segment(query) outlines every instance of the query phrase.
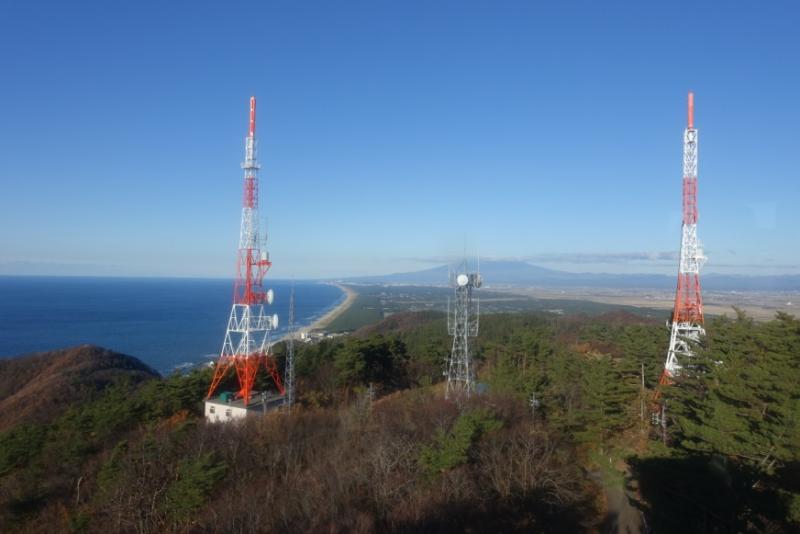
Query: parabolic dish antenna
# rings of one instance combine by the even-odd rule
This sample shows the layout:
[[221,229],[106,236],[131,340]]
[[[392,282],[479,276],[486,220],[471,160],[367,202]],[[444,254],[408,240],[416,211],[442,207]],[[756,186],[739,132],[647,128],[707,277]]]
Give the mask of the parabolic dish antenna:
[[266,294],[266,301],[268,305],[272,305],[272,304],[274,300],[274,293],[272,289],[269,289]]
[[458,286],[462,286],[462,287],[467,285],[469,281],[469,277],[465,274],[459,274],[456,279]]
[[278,327],[279,323],[279,319],[277,314],[273,314],[272,319],[272,329],[276,330]]

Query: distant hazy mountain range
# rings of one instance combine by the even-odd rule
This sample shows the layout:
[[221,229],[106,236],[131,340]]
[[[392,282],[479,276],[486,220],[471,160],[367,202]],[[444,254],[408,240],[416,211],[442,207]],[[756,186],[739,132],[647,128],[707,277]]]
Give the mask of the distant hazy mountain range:
[[[544,268],[521,261],[482,261],[479,267],[487,285],[497,286],[501,285],[558,288],[611,288],[634,289],[673,289],[676,284],[676,276],[645,274],[617,274],[573,273]],[[715,291],[800,291],[800,275],[777,275],[765,276],[731,275],[710,273],[701,275],[702,284],[705,289]],[[371,284],[399,284],[444,285],[448,282],[449,266],[444,265],[415,272],[399,273],[380,276],[355,277],[346,279],[347,282]]]

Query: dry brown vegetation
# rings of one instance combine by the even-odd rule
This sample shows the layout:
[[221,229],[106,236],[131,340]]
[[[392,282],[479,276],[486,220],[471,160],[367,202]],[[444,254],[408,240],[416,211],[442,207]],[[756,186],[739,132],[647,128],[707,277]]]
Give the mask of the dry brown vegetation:
[[[92,530],[153,532],[166,530],[208,532],[272,532],[290,530],[307,532],[442,531],[462,530],[487,531],[531,530],[572,532],[588,528],[597,514],[590,504],[592,492],[573,460],[571,448],[544,430],[534,430],[523,406],[508,398],[486,397],[459,408],[428,391],[416,390],[397,394],[374,404],[360,401],[343,410],[301,410],[223,427],[191,422],[173,431],[163,429],[147,432],[129,442],[123,453],[111,453],[104,462],[115,462],[113,482],[89,481],[78,511],[91,519]],[[500,425],[497,429],[473,439],[464,462],[432,474],[421,459],[421,450],[452,429],[460,414],[483,410]],[[204,504],[184,515],[169,502],[170,489],[179,476],[181,462],[198,460],[212,458],[204,467],[224,469],[224,476],[213,487]]]
[[[77,395],[58,410],[35,412],[0,435],[0,525],[19,532],[271,532],[291,530],[314,532],[443,531],[584,531],[599,523],[596,489],[576,464],[573,442],[539,420],[535,425],[523,400],[501,395],[481,396],[461,405],[443,400],[438,386],[396,390],[393,378],[407,375],[403,369],[375,366],[368,376],[384,377],[387,391],[396,391],[374,401],[340,381],[350,367],[321,365],[312,383],[329,385],[338,400],[318,409],[313,404],[238,424],[208,425],[202,420],[199,401],[208,383],[207,370],[160,380],[146,380],[151,374],[137,360],[91,347],[16,360],[5,380],[18,380],[16,389],[4,382],[4,401],[35,389],[41,375],[60,396]],[[353,350],[397,350],[401,362],[406,358],[403,345],[375,338],[344,345]],[[339,374],[325,379],[326,370]]]
[[95,346],[85,345],[62,350],[39,353],[17,358],[0,359],[0,412],[3,416],[0,420],[0,432],[12,427],[21,422],[40,422],[52,419],[60,414],[70,405],[123,378],[134,383],[158,377],[158,374],[137,359]]

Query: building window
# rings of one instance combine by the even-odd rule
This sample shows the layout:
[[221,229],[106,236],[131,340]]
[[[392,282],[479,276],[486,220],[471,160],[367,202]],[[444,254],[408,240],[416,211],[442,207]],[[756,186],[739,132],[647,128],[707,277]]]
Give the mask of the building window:
[[232,409],[228,408],[227,410],[226,408],[226,417],[229,417],[229,419],[232,415]]
[[215,412],[215,408],[214,406],[210,406],[209,411],[210,414],[214,414]]

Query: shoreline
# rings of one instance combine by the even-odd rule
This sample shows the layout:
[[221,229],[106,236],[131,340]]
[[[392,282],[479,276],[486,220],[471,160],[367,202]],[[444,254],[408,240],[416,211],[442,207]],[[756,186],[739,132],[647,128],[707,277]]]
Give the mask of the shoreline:
[[332,309],[309,325],[297,329],[295,332],[299,334],[324,329],[334,320],[352,306],[357,297],[357,293],[349,287],[338,283],[331,283],[335,286],[342,290],[345,294],[344,300]]

